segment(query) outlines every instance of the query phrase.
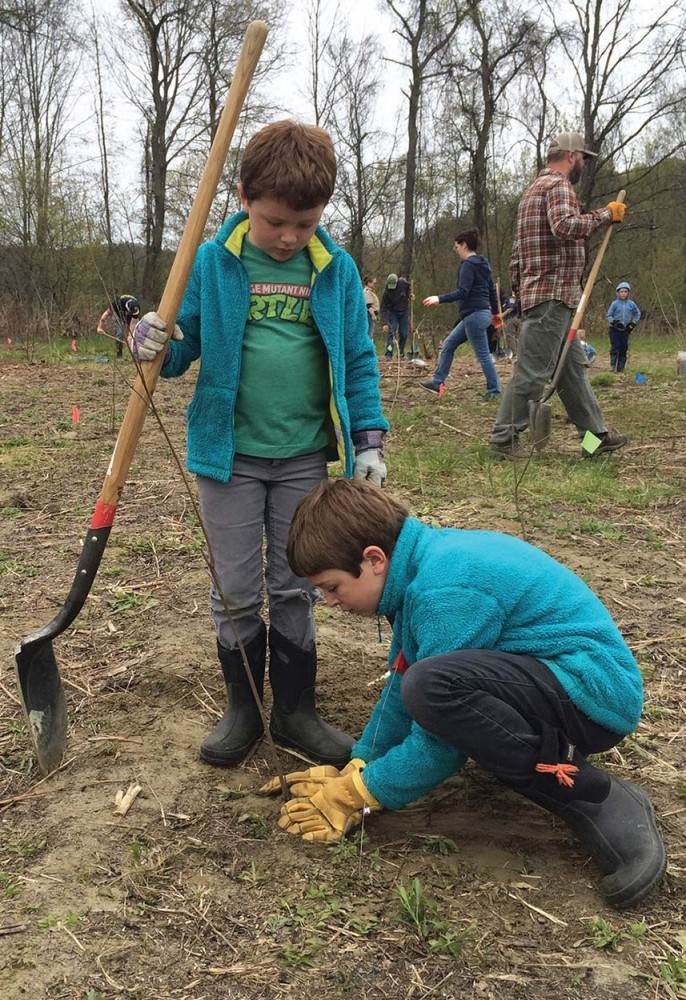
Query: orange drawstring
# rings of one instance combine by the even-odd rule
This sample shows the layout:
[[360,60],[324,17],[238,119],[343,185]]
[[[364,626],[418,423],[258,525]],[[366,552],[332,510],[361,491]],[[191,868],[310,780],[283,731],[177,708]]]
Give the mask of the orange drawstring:
[[574,783],[572,776],[578,773],[578,767],[568,764],[539,764],[536,765],[535,770],[540,773],[552,774],[556,775],[558,781],[562,786],[573,787]]

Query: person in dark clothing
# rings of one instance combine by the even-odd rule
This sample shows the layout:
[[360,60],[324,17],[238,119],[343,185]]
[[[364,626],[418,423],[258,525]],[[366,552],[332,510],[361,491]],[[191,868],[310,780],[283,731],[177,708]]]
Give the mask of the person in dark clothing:
[[122,357],[124,343],[127,338],[128,334],[132,332],[140,316],[140,303],[133,295],[121,295],[113,299],[101,316],[98,325],[98,330],[104,332],[102,324],[112,316],[115,325],[116,357]]
[[393,354],[393,343],[397,333],[399,356],[404,356],[409,327],[409,305],[412,295],[410,283],[406,279],[391,272],[388,276],[382,296],[380,309],[382,326],[382,330],[386,337],[385,358],[391,358]]
[[450,370],[456,348],[469,341],[476,358],[480,364],[486,380],[486,391],[481,400],[486,402],[499,397],[501,393],[500,382],[489,349],[487,330],[490,324],[497,330],[502,324],[496,290],[488,260],[477,252],[479,237],[478,230],[472,229],[456,234],[454,249],[461,262],[458,272],[456,290],[442,295],[431,295],[423,300],[423,306],[430,307],[449,302],[457,302],[461,319],[444,341],[433,378],[419,385],[438,396],[443,394],[445,380]]

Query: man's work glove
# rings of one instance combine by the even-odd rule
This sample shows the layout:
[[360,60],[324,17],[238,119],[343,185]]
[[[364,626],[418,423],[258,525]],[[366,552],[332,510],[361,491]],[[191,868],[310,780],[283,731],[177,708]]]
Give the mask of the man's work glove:
[[[154,360],[159,352],[165,349],[169,351],[168,345],[169,335],[166,330],[166,324],[156,312],[148,312],[137,324],[131,338],[131,352],[137,360],[148,362]],[[176,325],[171,335],[172,340],[183,340],[182,330]]]
[[[353,770],[360,770],[365,767],[365,762],[360,759],[352,759],[342,771],[331,765],[318,765],[303,771],[293,772],[285,775],[285,780],[291,794],[296,798],[309,798],[329,782],[349,773]],[[281,785],[279,777],[274,777],[260,787],[259,794],[266,795],[277,794],[281,792]]]
[[626,206],[623,202],[611,201],[606,207],[610,210],[612,218],[612,223],[622,223],[626,210]]
[[634,329],[636,325],[636,323],[631,322],[626,324],[625,329],[628,334],[631,334]]
[[620,321],[614,321],[611,323],[611,327],[619,332],[625,332],[626,328],[624,324]]
[[348,774],[328,782],[315,794],[308,799],[293,799],[282,806],[279,826],[289,833],[302,836],[306,842],[327,844],[337,842],[362,821],[363,810],[380,811],[382,807],[366,788],[359,770],[353,768]]
[[436,306],[436,305],[440,304],[439,296],[432,295],[423,299],[422,304],[426,307]]
[[353,478],[357,480],[367,480],[380,487],[384,485],[387,475],[387,470],[384,462],[383,443],[385,432],[377,429],[353,432],[351,436],[356,454],[356,458],[353,471]]

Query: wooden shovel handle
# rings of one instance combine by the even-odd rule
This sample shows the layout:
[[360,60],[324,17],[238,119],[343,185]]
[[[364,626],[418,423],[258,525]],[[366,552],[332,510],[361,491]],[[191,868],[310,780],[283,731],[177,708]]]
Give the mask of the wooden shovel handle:
[[[197,250],[200,244],[238,119],[268,32],[267,24],[255,19],[247,28],[223,111],[193,203],[157,311],[171,332],[174,327]],[[161,350],[153,362],[141,362],[141,370],[135,381],[91,523],[91,529],[112,525],[116,510],[149,407],[149,401],[158,380],[165,352]]]
[[[584,287],[582,294],[574,315],[568,339],[572,340],[581,326],[586,308],[596,282],[602,261],[613,230],[613,224],[610,224],[607,228]],[[624,203],[626,191],[622,189],[618,193],[615,200],[620,203]]]

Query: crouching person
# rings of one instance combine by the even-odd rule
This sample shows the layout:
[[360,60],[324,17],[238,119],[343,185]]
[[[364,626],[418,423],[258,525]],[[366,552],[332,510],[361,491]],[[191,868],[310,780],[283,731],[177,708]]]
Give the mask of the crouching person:
[[[608,903],[621,908],[636,904],[662,879],[667,859],[649,796],[642,789],[591,764],[587,756],[609,750],[637,727],[642,705],[642,679],[633,656],[603,603],[574,573],[543,552],[519,539],[488,531],[432,528],[409,516],[403,504],[369,483],[334,480],[317,485],[298,505],[289,533],[287,553],[293,571],[321,588],[329,605],[366,616],[383,615],[393,624],[389,679],[344,772],[322,767],[288,776],[293,798],[283,806],[279,826],[311,842],[335,842],[361,822],[363,810],[400,809],[434,789],[472,758],[508,787],[566,822],[603,873],[602,889]],[[263,787],[265,792],[278,790],[278,780]]]

